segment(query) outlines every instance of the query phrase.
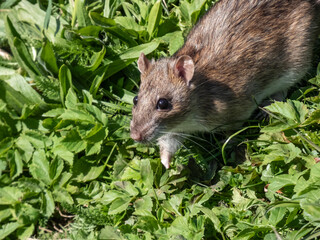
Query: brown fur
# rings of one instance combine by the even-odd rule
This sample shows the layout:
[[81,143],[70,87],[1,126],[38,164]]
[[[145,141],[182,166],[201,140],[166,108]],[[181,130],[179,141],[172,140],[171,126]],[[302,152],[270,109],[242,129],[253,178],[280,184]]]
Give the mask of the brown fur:
[[[141,141],[149,141],[157,139],[165,133],[172,132],[185,132],[206,131],[217,129],[231,129],[238,126],[243,120],[247,119],[256,107],[256,103],[279,91],[287,89],[300,79],[307,71],[311,63],[313,46],[319,29],[319,23],[318,18],[320,13],[318,1],[306,0],[221,0],[202,18],[189,34],[183,47],[170,58],[165,58],[155,62],[147,62],[148,60],[141,58],[139,63],[140,67],[147,65],[141,75],[141,83],[138,104],[133,109],[133,118],[131,124],[131,134],[134,139]],[[177,75],[175,67],[177,59],[182,56],[190,56],[194,64],[194,74],[190,82]],[[156,105],[159,98],[166,98],[172,103],[172,109],[165,111],[156,110]]]

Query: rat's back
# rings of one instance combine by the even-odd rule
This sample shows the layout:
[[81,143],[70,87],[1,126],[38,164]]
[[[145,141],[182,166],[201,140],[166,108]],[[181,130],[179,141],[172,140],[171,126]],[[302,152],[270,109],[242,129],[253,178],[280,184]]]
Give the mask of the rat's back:
[[[195,72],[201,73],[201,77],[195,76],[195,80],[202,81],[210,80],[223,82],[233,89],[234,93],[253,95],[257,98],[258,102],[273,93],[274,86],[280,90],[278,85],[288,88],[305,74],[311,63],[311,55],[319,26],[319,1],[311,0],[221,0],[203,17],[190,33],[183,47],[175,54],[174,58],[184,55],[191,56],[195,64]],[[281,83],[275,84],[276,79],[280,79]]]

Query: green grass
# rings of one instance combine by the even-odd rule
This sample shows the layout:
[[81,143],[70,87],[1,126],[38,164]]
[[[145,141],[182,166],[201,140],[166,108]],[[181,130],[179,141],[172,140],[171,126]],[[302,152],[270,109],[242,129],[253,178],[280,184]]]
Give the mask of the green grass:
[[269,116],[268,120],[248,121],[243,128],[229,138],[222,134],[207,134],[190,137],[176,155],[171,168],[166,171],[161,164],[157,147],[135,144],[129,135],[132,101],[139,84],[139,72],[135,63],[141,51],[151,57],[157,58],[172,55],[183,43],[184,37],[200,16],[212,5],[213,1],[148,1],[132,0],[90,1],[76,0],[72,3],[63,0],[55,1],[10,0],[0,4],[0,48],[9,53],[11,59],[0,58],[0,239],[24,239],[31,237],[42,239],[213,239],[313,239],[320,236],[320,185],[320,155],[320,99],[320,69],[316,70],[319,60],[314,60],[314,68],[301,84],[293,89],[285,102],[277,102],[263,109]]

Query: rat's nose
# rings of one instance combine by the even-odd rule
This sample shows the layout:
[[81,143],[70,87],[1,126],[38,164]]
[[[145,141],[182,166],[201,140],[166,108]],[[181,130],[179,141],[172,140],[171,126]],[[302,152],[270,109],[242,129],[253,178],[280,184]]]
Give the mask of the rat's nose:
[[143,137],[141,133],[136,131],[131,131],[130,135],[133,140],[138,141],[138,142],[143,140]]

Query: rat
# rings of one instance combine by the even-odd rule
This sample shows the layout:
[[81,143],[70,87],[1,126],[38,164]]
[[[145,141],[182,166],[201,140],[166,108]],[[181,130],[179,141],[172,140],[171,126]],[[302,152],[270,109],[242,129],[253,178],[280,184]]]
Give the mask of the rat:
[[141,82],[138,94],[133,100],[132,119],[130,124],[131,138],[137,142],[146,143],[157,141],[159,145],[161,161],[165,168],[169,168],[171,159],[182,144],[183,135],[199,132],[211,132],[237,129],[252,113],[262,101],[269,97],[285,91],[303,77],[311,66],[312,54],[319,31],[320,0],[221,0],[215,4],[199,21],[189,33],[184,44],[173,56],[156,60],[149,60],[142,52],[137,62],[141,77]]

